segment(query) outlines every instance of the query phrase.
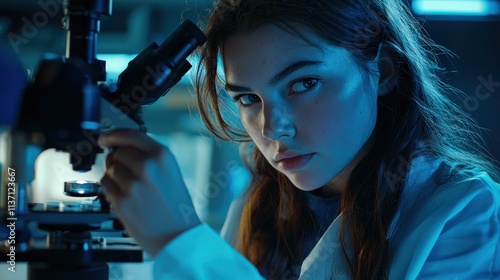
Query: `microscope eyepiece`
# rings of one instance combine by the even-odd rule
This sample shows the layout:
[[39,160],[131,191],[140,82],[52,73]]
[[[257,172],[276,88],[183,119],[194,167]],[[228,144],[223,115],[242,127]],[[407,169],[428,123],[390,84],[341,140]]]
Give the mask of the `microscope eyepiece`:
[[116,107],[121,109],[126,115],[140,124],[139,109],[140,105],[147,105],[152,104],[167,93],[186,73],[192,66],[186,59],[195,49],[203,44],[206,40],[204,33],[193,23],[186,19],[159,47],[156,43],[152,43],[132,60],[124,71],[119,76],[117,84],[117,90],[112,93],[104,94],[105,98]]
[[202,45],[206,40],[206,38],[204,34],[195,24],[188,20],[185,20],[164,42],[157,50],[164,58],[174,65],[178,65],[183,63],[184,61],[197,47]]

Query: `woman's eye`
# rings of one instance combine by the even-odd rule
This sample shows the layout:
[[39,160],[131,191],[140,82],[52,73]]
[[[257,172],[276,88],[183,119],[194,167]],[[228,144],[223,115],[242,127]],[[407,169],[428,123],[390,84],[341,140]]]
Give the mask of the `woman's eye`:
[[240,104],[244,106],[248,106],[260,101],[260,98],[255,94],[240,94],[242,95],[235,96],[233,99]]
[[307,78],[295,82],[291,85],[290,90],[291,93],[302,93],[307,91],[310,90],[315,87],[318,82],[318,79],[314,78]]

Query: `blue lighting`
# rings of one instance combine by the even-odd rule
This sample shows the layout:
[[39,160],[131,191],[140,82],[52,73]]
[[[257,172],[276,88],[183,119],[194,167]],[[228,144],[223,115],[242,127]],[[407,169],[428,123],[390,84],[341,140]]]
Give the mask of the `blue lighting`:
[[[95,56],[99,59],[106,61],[106,69],[107,81],[111,80],[115,83],[117,80],[120,73],[127,68],[129,62],[137,56],[137,54],[98,54]],[[190,56],[186,59],[194,66],[181,78],[178,85],[191,85],[191,80],[195,72],[191,70],[197,66],[199,62],[199,58],[194,56]]]
[[500,2],[484,0],[414,0],[412,3],[412,9],[416,14],[425,15],[450,15],[473,16],[483,16],[500,14]]

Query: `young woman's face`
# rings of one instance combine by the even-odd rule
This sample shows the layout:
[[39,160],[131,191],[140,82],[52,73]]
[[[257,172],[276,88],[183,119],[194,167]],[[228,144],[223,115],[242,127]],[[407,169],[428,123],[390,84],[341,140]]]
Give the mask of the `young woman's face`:
[[377,60],[370,62],[368,67],[373,70],[368,73],[359,66],[347,50],[330,44],[312,35],[308,39],[314,42],[314,46],[295,36],[273,25],[264,25],[253,32],[234,36],[227,39],[223,49],[223,61],[227,93],[237,101],[242,124],[258,148],[273,167],[287,176],[296,187],[308,192],[329,184],[350,165],[355,163],[363,147],[372,134],[375,125],[378,81]]

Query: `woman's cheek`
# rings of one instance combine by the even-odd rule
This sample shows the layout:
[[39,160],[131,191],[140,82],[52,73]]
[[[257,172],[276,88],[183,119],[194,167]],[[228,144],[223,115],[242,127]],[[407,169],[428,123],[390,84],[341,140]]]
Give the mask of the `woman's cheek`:
[[245,109],[240,111],[240,119],[244,128],[248,134],[252,137],[257,136],[256,133],[260,131],[259,129],[259,125],[258,114],[247,109]]

